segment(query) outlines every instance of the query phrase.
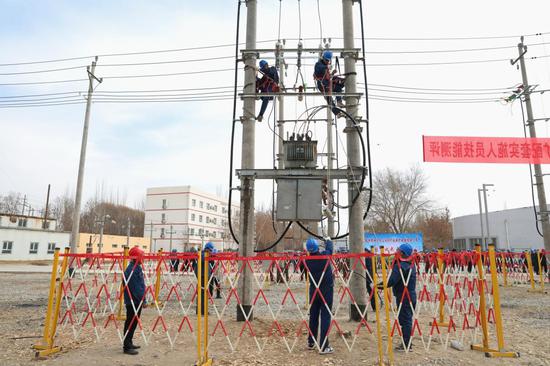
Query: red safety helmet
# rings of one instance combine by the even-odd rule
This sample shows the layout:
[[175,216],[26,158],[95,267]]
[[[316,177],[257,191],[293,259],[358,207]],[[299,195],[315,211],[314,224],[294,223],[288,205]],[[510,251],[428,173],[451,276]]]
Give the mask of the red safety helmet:
[[138,246],[133,246],[129,251],[129,256],[132,257],[137,257],[139,260],[144,255],[144,251]]

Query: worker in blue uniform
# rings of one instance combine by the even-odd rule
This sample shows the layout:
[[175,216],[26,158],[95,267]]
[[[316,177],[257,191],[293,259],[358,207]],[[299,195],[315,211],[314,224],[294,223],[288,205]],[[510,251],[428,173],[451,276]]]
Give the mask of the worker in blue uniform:
[[338,117],[344,116],[340,109],[344,107],[341,94],[336,96],[336,104],[334,103],[334,99],[330,96],[333,92],[340,93],[344,90],[345,79],[335,75],[336,71],[337,70],[331,71],[331,62],[333,54],[331,50],[325,50],[322,55],[316,63],[314,67],[314,80],[315,78],[317,88],[324,94],[327,101],[331,106],[332,112]]
[[[410,244],[404,243],[399,246],[397,256],[397,260],[392,269],[390,276],[388,280],[387,287],[391,287],[397,303],[398,308],[401,307],[399,312],[398,319],[401,329],[405,346],[402,344],[395,348],[396,351],[405,351],[408,347],[409,351],[412,347],[410,340],[413,322],[413,313],[416,306],[417,297],[416,294],[416,268],[413,259],[413,250]],[[410,296],[404,295],[406,287]],[[377,288],[383,288],[383,284],[379,283]]]
[[[310,280],[309,293],[310,304],[309,323],[310,334],[308,337],[308,349],[312,350],[316,348],[316,344],[318,344],[320,354],[329,354],[334,352],[333,348],[330,346],[327,334],[331,323],[332,316],[331,312],[333,300],[333,291],[334,283],[331,264],[329,259],[310,259],[306,260],[306,265]],[[311,257],[333,255],[333,243],[329,238],[325,239],[326,246],[324,251],[319,251],[319,245],[315,239],[309,238],[306,243],[306,248]],[[320,332],[319,331],[319,321],[320,323]],[[320,333],[319,338],[316,337]]]
[[145,284],[143,271],[141,266],[144,252],[137,246],[130,249],[129,254],[131,260],[124,272],[123,282],[124,294],[124,301],[126,309],[126,317],[124,325],[124,330],[123,353],[137,356],[139,347],[133,344],[133,336],[140,317],[142,309],[146,305],[145,296]]
[[[201,315],[205,315],[207,306],[206,302],[210,299],[204,297],[204,289],[208,286],[210,295],[212,293],[213,287],[212,273],[213,265],[213,261],[205,261],[205,253],[209,253],[209,256],[214,252],[215,248],[213,242],[207,242],[204,247],[201,253],[201,274],[198,273],[198,260],[195,260],[193,264],[193,270],[196,277],[200,276],[201,282],[200,297],[201,295]],[[208,280],[204,275],[204,267],[208,263]],[[198,305],[197,303],[196,313],[198,314]],[[206,282],[208,281],[208,285]]]
[[[275,92],[279,92],[279,75],[277,70],[275,66],[269,66],[268,62],[262,59],[259,63],[259,71],[262,75],[262,77],[256,77],[256,92],[267,93]],[[273,100],[273,96],[263,96],[259,98],[263,101],[262,102],[259,113],[256,119],[259,122],[261,122],[270,100]]]
[[[366,271],[365,271],[367,295],[370,297],[370,301],[372,310],[375,311],[375,297],[377,294],[374,288],[373,283],[373,278],[372,257],[368,255],[365,259],[365,267]],[[365,243],[364,248],[365,253],[371,253],[371,251],[368,243]]]

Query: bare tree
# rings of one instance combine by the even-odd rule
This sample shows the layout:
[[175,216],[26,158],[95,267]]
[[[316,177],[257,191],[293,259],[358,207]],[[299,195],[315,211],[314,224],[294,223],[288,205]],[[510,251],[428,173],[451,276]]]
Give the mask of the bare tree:
[[6,195],[0,195],[0,212],[7,214],[17,214],[22,213],[18,207],[20,205],[20,201],[22,201],[21,194],[17,192],[10,192]]
[[423,233],[424,243],[424,249],[436,249],[440,247],[452,248],[452,225],[450,221],[450,215],[449,211],[446,207],[445,209],[421,214],[417,217],[417,221],[415,231],[419,231]]
[[432,202],[426,196],[427,185],[425,176],[419,166],[413,166],[408,171],[402,172],[387,168],[374,176],[372,205],[366,226],[369,230],[387,231],[399,233],[411,231],[414,227],[416,217],[421,213],[429,211]]

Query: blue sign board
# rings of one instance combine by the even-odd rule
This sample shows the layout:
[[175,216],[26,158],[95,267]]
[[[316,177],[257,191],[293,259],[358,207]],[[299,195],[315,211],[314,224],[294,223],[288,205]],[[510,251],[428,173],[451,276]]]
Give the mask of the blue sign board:
[[423,238],[422,233],[403,233],[399,234],[393,233],[365,233],[364,236],[365,240],[365,244],[369,246],[373,246],[378,249],[380,246],[384,246],[386,252],[392,252],[396,251],[399,246],[404,243],[410,244],[414,250],[421,251],[423,250]]

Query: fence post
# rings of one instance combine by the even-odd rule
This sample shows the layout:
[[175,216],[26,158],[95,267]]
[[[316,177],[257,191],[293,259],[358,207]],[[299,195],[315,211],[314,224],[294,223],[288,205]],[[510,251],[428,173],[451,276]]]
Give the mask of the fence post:
[[438,248],[437,260],[438,264],[438,272],[439,292],[440,290],[439,297],[439,326],[443,326],[445,327],[449,325],[449,324],[445,322],[445,306],[444,273],[443,258],[444,254],[442,248]]
[[530,251],[526,251],[525,254],[526,262],[527,260],[528,270],[531,288],[530,291],[534,292],[536,291],[535,286],[534,279],[534,275],[533,266],[531,258],[531,253]]
[[[70,251],[70,248],[65,248],[64,252],[64,256],[62,264],[61,271],[58,281],[58,287],[56,295],[52,324],[51,327],[49,343],[49,348],[52,349],[57,327],[57,322],[58,322],[63,290],[63,280],[67,269],[68,259]],[[61,347],[58,348],[61,349]]]
[[389,306],[391,305],[391,299],[389,294],[389,290],[387,287],[387,281],[388,279],[386,267],[387,263],[384,257],[384,247],[380,245],[380,253],[382,268],[382,275],[383,287],[384,301],[386,321],[387,330],[388,338],[388,354],[390,362],[390,365],[393,365],[393,348],[391,331],[390,310]]
[[489,348],[488,331],[487,319],[486,312],[486,306],[484,288],[484,282],[485,278],[484,271],[484,266],[482,257],[481,246],[476,243],[475,248],[477,256],[478,282],[478,289],[480,298],[479,307],[479,315],[482,327],[483,336],[482,345],[471,345],[471,349],[483,352],[487,352]]
[[122,314],[123,308],[124,297],[125,285],[124,273],[128,264],[127,263],[128,258],[129,254],[129,248],[128,246],[124,246],[122,270],[122,282],[120,286],[119,303],[119,307],[117,317],[118,320],[125,320],[126,316]]
[[162,248],[158,250],[158,255],[159,261],[157,265],[156,272],[155,290],[155,294],[154,298],[156,306],[160,307],[163,304],[158,300],[159,298],[160,289],[161,281],[161,265],[163,261],[162,256],[163,252]]
[[491,276],[493,292],[494,309],[496,325],[497,341],[497,350],[490,350],[484,354],[488,357],[506,357],[515,358],[519,357],[519,353],[515,352],[504,352],[504,336],[500,304],[500,300],[496,262],[495,248],[494,244],[488,244],[489,255]]
[[204,331],[203,352],[203,363],[200,365],[204,366],[211,365],[212,361],[208,356],[208,315],[209,299],[210,295],[209,290],[209,273],[210,265],[208,261],[209,253],[205,251],[204,256],[204,264],[203,268],[204,274],[203,292],[204,296],[204,305],[203,303],[204,311],[204,315],[203,319],[204,323],[203,333]]
[[[36,344],[32,347],[37,350],[47,350],[48,348],[50,330],[50,326],[52,318],[52,314],[54,303],[56,283],[56,279],[58,270],[59,256],[59,248],[55,248],[54,253],[54,257],[52,266],[52,270],[50,280],[50,285],[48,299],[48,303],[46,315],[44,325],[44,331],[42,340],[42,344]],[[39,357],[39,352],[37,352],[35,357]]]
[[202,281],[201,282],[202,272],[202,259],[201,250],[198,250],[197,253],[198,256],[197,261],[197,269],[196,273],[197,277],[197,354],[198,358],[197,365],[198,366],[202,365],[202,349],[201,345],[202,337],[202,328],[201,330],[202,322],[201,316],[202,310],[202,300],[201,298],[203,294]]
[[384,356],[382,344],[383,342],[381,333],[380,312],[380,306],[378,296],[378,290],[377,286],[378,282],[377,269],[377,265],[376,254],[371,246],[371,251],[372,281],[372,292],[371,296],[374,296],[375,302],[375,309],[377,332],[377,341],[379,360],[379,366],[384,366]]

